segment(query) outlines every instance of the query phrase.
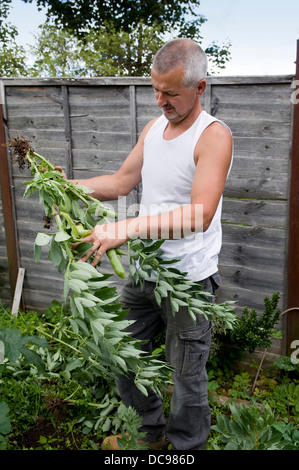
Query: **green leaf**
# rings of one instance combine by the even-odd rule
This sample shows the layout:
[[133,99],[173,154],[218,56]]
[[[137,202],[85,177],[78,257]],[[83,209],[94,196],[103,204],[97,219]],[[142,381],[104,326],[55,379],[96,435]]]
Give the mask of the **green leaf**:
[[104,326],[101,319],[99,319],[91,322],[91,327],[94,335],[95,341],[97,341],[99,337],[104,335]]
[[163,287],[168,290],[171,291],[173,291],[173,287],[167,282],[163,280],[159,280],[159,286],[163,288]]
[[100,280],[98,281],[90,280],[90,281],[88,284],[88,289],[91,290],[97,290],[102,289],[111,285],[112,283],[113,285],[113,281],[104,281]]
[[82,316],[83,319],[84,317],[84,311],[83,307],[81,303],[78,299],[77,297],[73,298],[72,297],[71,301],[73,300],[78,313]]
[[59,244],[56,242],[54,237],[50,237],[52,238],[49,252],[48,253],[48,258],[51,259],[51,260],[56,268],[58,268],[60,264],[63,259],[63,252]]
[[95,267],[91,266],[89,263],[85,262],[78,261],[73,263],[73,267],[78,270],[83,271],[89,273],[91,277],[101,277],[101,276]]
[[91,279],[91,276],[89,272],[85,270],[76,269],[69,274],[68,278],[71,279],[79,279],[83,281],[85,281]]
[[71,318],[69,318],[69,321],[73,331],[74,331],[75,334],[78,334],[79,332],[79,328],[77,322]]
[[140,383],[138,382],[140,381],[136,381],[135,384],[139,390],[144,394],[142,395],[148,396],[148,392],[146,388]]
[[115,355],[114,354],[113,359],[124,371],[127,371],[127,367],[126,363],[122,357]]
[[91,352],[97,356],[100,357],[102,356],[101,350],[99,348],[93,341],[89,340],[86,343],[86,345]]
[[44,373],[45,371],[45,367],[44,362],[39,354],[38,354],[34,351],[24,346],[23,345],[20,349],[21,352],[25,358],[27,364],[33,364],[37,368],[40,373]]
[[96,306],[96,304],[93,300],[87,299],[83,297],[76,297],[75,299],[76,305],[81,304],[81,306],[83,306],[91,308]]
[[185,291],[190,289],[190,284],[176,284],[175,286],[175,290],[181,291]]
[[109,431],[109,430],[111,426],[111,419],[108,417],[105,421],[101,428],[104,433]]
[[35,240],[35,244],[39,246],[43,246],[47,244],[51,241],[52,237],[44,233],[38,233]]
[[177,302],[172,298],[170,298],[170,299],[172,310],[175,314],[176,313],[179,311],[179,306]]
[[82,362],[80,358],[76,358],[67,363],[65,369],[66,371],[71,372],[71,371],[76,369],[82,367]]
[[7,404],[6,403],[2,401],[1,403],[0,401],[0,434],[4,435],[9,433],[11,429],[11,425],[9,415],[8,417],[9,412],[9,408]]
[[157,290],[156,288],[154,291],[155,299],[159,307],[160,305],[161,307],[161,296]]
[[77,279],[69,279],[67,282],[68,285],[70,289],[76,292],[80,293],[88,289],[88,285],[84,281]]
[[55,236],[55,241],[57,242],[61,242],[69,240],[72,237],[65,232],[57,232],[57,234]]
[[135,265],[131,264],[129,266],[129,273],[131,277],[135,277],[134,276],[136,272],[136,268]]
[[11,362],[15,362],[20,356],[20,347],[24,344],[24,340],[21,336],[20,331],[13,329],[3,329],[1,330],[0,331],[0,340],[2,340],[4,344],[5,350],[4,348],[5,355]]
[[175,302],[180,306],[188,306],[188,304],[184,301],[181,300],[177,298],[175,298]]
[[42,247],[38,245],[34,245],[34,258],[33,256],[34,262],[38,262],[40,258],[42,251]]
[[155,242],[154,243],[143,248],[143,253],[150,253],[158,250],[164,242],[164,240],[159,240]]
[[83,319],[78,318],[77,317],[76,322],[83,333],[88,337],[90,334],[89,330],[86,324]]

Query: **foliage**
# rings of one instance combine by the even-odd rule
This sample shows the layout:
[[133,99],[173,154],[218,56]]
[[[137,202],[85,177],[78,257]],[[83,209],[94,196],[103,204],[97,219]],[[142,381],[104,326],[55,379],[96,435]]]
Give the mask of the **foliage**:
[[[92,376],[80,367],[76,367],[76,353],[65,344],[55,340],[56,336],[63,339],[61,324],[66,316],[70,315],[63,304],[54,301],[45,313],[30,312],[19,312],[18,316],[12,316],[10,311],[0,304],[0,329],[17,329],[22,336],[41,336],[44,331],[51,336],[46,349],[34,344],[28,346],[38,354],[44,362],[45,373],[39,372],[36,366],[27,362],[22,353],[14,363],[6,358],[4,363],[0,365],[0,402],[5,402],[4,412],[0,416],[0,423],[9,423],[8,432],[2,433],[0,441],[3,448],[14,449],[99,449],[98,444],[107,434],[122,434],[122,441],[128,450],[142,438],[138,431],[138,418],[132,409],[127,414],[127,408],[121,403],[115,387],[105,381],[105,377]],[[222,370],[219,366],[208,371],[210,401],[214,423],[223,416],[232,421],[237,420],[227,404],[220,405],[215,399],[215,391],[219,395],[225,395],[235,403],[241,398],[259,408],[258,417],[266,403],[270,408],[279,429],[270,422],[266,425],[270,430],[261,437],[261,425],[252,423],[256,416],[251,412],[244,439],[247,447],[259,445],[261,440],[265,449],[280,449],[282,444],[291,448],[296,440],[299,417],[298,402],[299,384],[297,379],[291,381],[285,371],[280,371],[278,375],[274,368],[265,371],[255,389],[253,398],[250,394],[250,377],[248,372],[234,370],[230,367]],[[225,449],[229,441],[222,432],[212,428],[207,449]],[[163,393],[164,412],[167,417],[171,395]],[[236,434],[229,440],[235,445],[240,445],[241,438]],[[258,429],[257,433],[252,437],[252,429]]]
[[139,442],[145,437],[146,433],[139,431],[142,423],[142,417],[139,416],[135,410],[135,409],[130,406],[128,407],[121,405],[118,410],[121,415],[123,419],[123,424],[121,432],[121,437],[116,440],[121,450],[145,450],[148,448],[146,442]]
[[[5,360],[0,366],[0,394],[5,406],[0,414],[0,433],[4,434],[1,425],[5,426],[5,434],[10,433],[4,442],[9,438],[9,448],[19,448],[23,441],[23,436],[31,432],[41,424],[41,435],[37,436],[40,446],[35,448],[58,448],[67,446],[67,435],[72,434],[73,445],[81,446],[82,436],[87,435],[94,436],[98,440],[104,436],[107,432],[118,433],[125,429],[130,430],[135,436],[139,435],[135,426],[137,419],[132,410],[126,413],[126,407],[121,404],[114,383],[107,382],[105,377],[92,374],[90,370],[82,368],[74,349],[69,349],[76,343],[68,344],[65,337],[61,324],[67,312],[61,304],[54,301],[46,314],[41,315],[36,312],[28,312],[31,321],[26,321],[26,313],[21,312],[19,317],[12,316],[10,312],[2,307],[0,318],[0,331],[7,330],[14,331],[16,336],[25,337],[31,332],[34,324],[37,337],[42,339],[41,335],[45,334],[51,338],[47,347],[40,347],[37,342],[30,347],[39,356],[45,367],[40,369],[23,355],[15,347],[15,355],[5,353]],[[51,424],[51,437],[43,435],[43,422]],[[6,433],[8,409],[11,417],[11,427]],[[91,443],[82,444],[90,447]]]
[[11,425],[9,415],[8,417],[9,412],[9,408],[5,402],[1,401],[0,404],[0,450],[1,450],[5,449],[6,445],[5,437],[4,436],[9,433],[11,429]]
[[23,47],[17,45],[16,39],[18,35],[17,28],[6,21],[9,15],[10,1],[8,0],[0,0],[0,77],[12,77],[21,75],[22,76],[26,75],[25,50]]
[[277,368],[290,373],[295,373],[299,374],[299,364],[295,364],[292,362],[290,357],[286,356],[281,356],[273,362],[273,365],[277,367]]
[[154,292],[157,304],[161,305],[162,300],[169,295],[173,315],[177,313],[180,307],[187,307],[189,314],[195,323],[197,315],[203,315],[207,320],[211,320],[216,317],[223,321],[224,327],[227,330],[233,329],[237,321],[233,306],[233,302],[225,302],[221,304],[212,303],[213,295],[204,291],[201,284],[188,280],[185,274],[170,266],[177,260],[172,260],[166,261],[161,258],[160,248],[164,241],[160,240],[153,242],[149,240],[144,240],[136,239],[128,243],[130,263],[130,275],[133,281],[143,286],[145,279],[153,273],[156,277],[156,286]]
[[[118,31],[109,23],[103,25],[97,29],[92,29],[85,33],[84,37],[78,38],[69,30],[59,29],[53,25],[47,24],[40,26],[40,32],[36,39],[36,43],[30,48],[35,60],[29,71],[30,76],[65,77],[70,76],[74,77],[117,76],[150,76],[152,62],[155,54],[166,41],[165,35],[161,31],[161,27],[154,25],[148,26],[141,22],[131,31],[122,30]],[[230,43],[220,45],[215,42],[205,50],[210,62],[210,74],[215,73],[225,66],[230,57]],[[171,36],[175,37],[177,33],[173,31]]]
[[[65,373],[69,375],[72,370],[80,368],[84,370],[91,380],[102,376],[113,383],[118,374],[134,373],[136,386],[146,395],[146,387],[150,387],[158,393],[167,383],[170,370],[166,363],[144,355],[140,347],[141,342],[132,338],[126,331],[132,323],[125,319],[126,312],[119,301],[119,296],[109,280],[110,274],[104,275],[89,263],[78,262],[84,252],[91,244],[81,243],[76,250],[72,250],[72,245],[90,232],[97,223],[108,222],[107,216],[116,216],[99,201],[90,196],[87,189],[66,181],[54,166],[29,148],[25,140],[12,140],[14,150],[13,157],[17,158],[21,168],[28,161],[34,178],[26,184],[25,198],[37,191],[47,217],[55,216],[57,231],[51,234],[42,233],[36,234],[34,258],[38,262],[43,246],[49,245],[48,255],[59,272],[64,273],[64,301],[69,307],[69,315],[65,315],[55,326],[51,334],[44,330],[40,330],[46,337],[61,344],[68,352],[65,358]],[[124,277],[124,270],[115,250],[109,250],[107,254],[113,268],[119,276]]]
[[79,76],[87,75],[88,76],[150,76],[151,67],[153,58],[156,53],[164,43],[159,26],[153,25],[145,25],[140,21],[136,28],[130,32],[124,30],[116,31],[111,25],[104,25],[99,31],[94,29],[89,32],[84,37],[79,43],[79,54],[82,66],[78,73]]
[[[64,300],[71,290],[73,294],[70,299],[70,308],[75,318],[84,318],[84,308],[87,309],[88,317],[92,316],[91,326],[94,336],[101,335],[117,327],[116,317],[120,315],[119,311],[118,298],[108,288],[110,283],[104,275],[99,273],[96,268],[87,263],[81,263],[77,261],[91,246],[86,243],[79,244],[75,252],[71,249],[73,244],[89,233],[96,224],[109,222],[108,216],[116,218],[116,213],[109,210],[99,201],[90,196],[88,189],[65,180],[52,164],[36,153],[29,147],[25,139],[12,139],[10,146],[14,149],[13,157],[18,159],[19,165],[24,166],[24,159],[30,163],[32,173],[34,177],[31,181],[24,183],[28,186],[23,196],[27,197],[38,190],[40,201],[44,206],[46,217],[55,216],[58,231],[51,234],[41,233],[36,236],[34,259],[38,260],[43,246],[50,245],[49,257],[60,272],[65,272]],[[219,316],[224,322],[227,329],[232,329],[237,319],[230,301],[222,304],[214,304],[208,300],[212,295],[203,291],[202,286],[187,279],[186,274],[167,266],[176,260],[164,261],[160,256],[159,249],[164,241],[160,240],[153,243],[136,239],[128,243],[130,264],[130,276],[142,286],[146,277],[154,270],[157,274],[157,279],[155,291],[156,302],[160,305],[162,298],[169,294],[173,313],[177,312],[180,307],[186,306],[191,316],[195,322],[197,314],[203,314],[207,319],[211,319],[213,315]],[[116,255],[116,250],[109,250],[113,256],[109,256],[112,266],[117,274],[124,278],[125,273]],[[109,305],[110,312],[114,303],[118,306],[114,315],[105,311],[104,306]],[[78,200],[86,206],[80,208]],[[122,356],[113,350],[116,357]],[[100,320],[101,316],[107,320]],[[125,328],[123,323],[120,328]],[[115,356],[112,363],[116,362]]]
[[78,40],[66,30],[57,30],[57,28],[52,25],[40,25],[38,35],[35,35],[35,44],[29,48],[34,58],[34,63],[29,69],[30,76],[35,76],[60,77],[76,76],[76,72],[80,67],[80,61],[78,57]]
[[265,308],[263,314],[259,317],[257,313],[254,309],[249,310],[248,307],[244,307],[242,315],[240,318],[236,327],[231,333],[231,340],[234,347],[242,351],[248,350],[251,353],[258,347],[268,348],[271,344],[271,338],[273,334],[274,327],[280,319],[280,311],[277,307],[279,302],[280,297],[278,292],[273,294],[271,300],[267,297],[264,298],[264,304]]
[[154,54],[163,44],[158,28],[154,26],[144,26],[141,22],[136,29],[131,32],[121,31],[117,32],[110,26],[101,26],[100,30],[91,30],[81,39],[77,38],[71,31],[62,30],[53,25],[46,24],[40,26],[40,34],[35,37],[36,41],[31,50],[35,60],[29,71],[31,76],[65,77],[100,76],[135,76],[150,75],[150,70]]
[[260,406],[253,402],[251,406],[239,405],[233,403],[228,406],[232,415],[230,419],[225,415],[217,416],[217,424],[211,428],[219,433],[219,440],[225,444],[225,450],[299,450],[299,431],[298,426],[281,421],[277,421],[277,418],[268,404],[263,405],[262,413]]
[[[143,1],[145,0],[113,0],[98,2],[97,0],[76,2],[72,0],[67,1],[61,0],[37,0],[38,7],[47,7],[47,18],[54,20],[56,25],[62,25],[64,29],[71,30],[79,36],[92,28],[96,30],[108,22],[117,32],[120,31],[130,32],[136,28],[141,21],[146,26],[156,25],[162,27],[164,32],[177,28],[182,35],[190,37],[194,37],[198,32],[199,26],[206,21],[205,16],[198,14],[196,9],[200,4],[200,0],[182,0],[178,1],[170,0],[159,2],[155,0]],[[31,3],[33,0],[22,0],[26,3]]]
[[0,340],[4,346],[5,356],[9,361],[15,362],[22,354],[25,359],[25,363],[34,364],[40,372],[44,372],[44,365],[40,358],[38,354],[28,347],[27,348],[28,343],[37,345],[44,348],[48,348],[48,344],[44,338],[40,338],[35,336],[30,336],[24,335],[17,330],[16,329],[2,328],[0,332]]
[[[11,5],[11,0],[0,0],[0,41],[3,45],[0,54],[0,75],[7,77],[19,76],[68,77],[127,76],[149,76],[154,55],[168,39],[178,37],[189,37],[201,44],[202,39],[200,28],[207,18],[197,12],[200,2],[196,1],[166,2],[122,1],[113,6],[110,2],[103,2],[98,10],[98,2],[57,2],[37,1],[39,6],[48,6],[48,21],[42,25],[33,45],[26,49],[16,44],[17,28],[6,21]],[[215,41],[205,49],[210,64],[209,73],[213,74],[224,68],[230,59],[230,42],[219,44]],[[114,16],[117,10],[119,16]]]
[[224,69],[231,57],[230,49],[231,47],[231,43],[228,39],[226,42],[220,45],[218,42],[214,41],[204,50],[207,56],[209,64],[208,69],[208,75],[213,75],[219,73],[219,70]]
[[[26,377],[32,375],[41,380],[55,379],[69,382],[78,386],[63,403],[70,403],[83,386],[94,389],[94,395],[101,403],[89,401],[87,406],[95,408],[98,413],[93,420],[82,418],[82,424],[89,432],[100,427],[108,431],[113,424],[107,415],[119,404],[117,399],[111,400],[111,394],[105,398],[102,387],[98,388],[98,382],[104,379],[111,391],[119,374],[134,373],[136,386],[147,396],[147,387],[161,395],[161,390],[169,383],[171,368],[155,356],[144,356],[141,347],[141,342],[131,337],[127,332],[131,323],[125,319],[126,312],[119,300],[119,296],[109,280],[110,274],[103,274],[90,264],[77,261],[91,245],[81,242],[74,251],[72,245],[86,235],[97,224],[109,221],[108,216],[116,218],[115,214],[90,195],[87,189],[65,180],[52,164],[33,151],[25,139],[12,139],[10,144],[13,149],[12,157],[17,160],[20,168],[29,164],[33,178],[26,183],[25,198],[37,191],[47,218],[54,217],[56,222],[56,231],[49,233],[38,233],[35,241],[34,260],[38,261],[43,247],[49,246],[48,255],[59,272],[64,273],[64,308],[57,306],[57,316],[36,326],[37,336],[29,336],[19,329],[1,328],[1,339],[4,344],[5,360],[3,373],[8,374],[11,369],[15,375]],[[190,314],[195,320],[197,313],[210,317],[211,311],[225,320],[229,329],[233,326],[235,316],[231,305],[213,306],[200,287],[192,283],[176,270],[163,266],[163,262],[159,257],[159,248],[162,242],[155,242],[145,247],[143,241],[134,240],[130,245],[131,258],[139,263],[139,267],[130,267],[131,276],[143,283],[144,276],[153,268],[157,271],[156,298],[159,303],[169,291],[174,315],[182,304],[187,306]],[[115,250],[110,250],[113,256],[108,256],[117,275],[124,276],[124,270]],[[132,427],[137,422],[132,417]],[[26,347],[28,342],[32,347]]]

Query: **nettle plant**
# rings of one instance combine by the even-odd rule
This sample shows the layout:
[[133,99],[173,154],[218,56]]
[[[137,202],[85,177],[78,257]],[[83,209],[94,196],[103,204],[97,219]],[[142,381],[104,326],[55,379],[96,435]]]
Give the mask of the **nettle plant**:
[[[79,259],[90,249],[91,243],[81,242],[74,250],[73,245],[89,234],[96,224],[107,223],[118,216],[92,196],[89,189],[66,180],[54,165],[33,150],[27,139],[22,137],[10,139],[9,146],[12,150],[12,158],[17,161],[20,169],[29,167],[33,178],[27,182],[24,198],[38,192],[40,202],[44,207],[46,226],[51,232],[37,234],[34,247],[34,260],[39,261],[43,247],[48,246],[48,255],[59,272],[64,274],[63,302],[68,305],[69,313],[65,318],[62,326],[63,332],[56,330],[55,340],[63,342],[76,356],[76,368],[83,369],[92,376],[100,376],[114,382],[118,375],[134,373],[136,386],[147,396],[147,386],[161,395],[161,390],[169,383],[171,367],[156,357],[144,355],[141,348],[142,343],[132,337],[127,333],[132,322],[126,320],[126,311],[120,301],[120,296],[110,280],[111,275],[99,272],[99,266],[93,267],[90,262],[80,262]],[[153,270],[157,273],[155,293],[157,303],[160,304],[166,296],[170,295],[172,309],[174,316],[181,306],[185,306],[193,319],[202,314],[209,319],[213,319],[216,315],[223,323],[225,329],[232,329],[237,320],[232,303],[214,304],[209,299],[210,294],[203,291],[201,286],[188,280],[185,274],[171,267],[172,261],[163,261],[159,250],[164,240],[154,241],[136,239],[128,242],[129,274],[134,282],[140,282],[142,287],[146,278]],[[124,256],[125,252],[119,249],[106,252],[115,273],[122,278],[127,277],[119,256]],[[55,231],[51,231],[53,218],[56,223]]]

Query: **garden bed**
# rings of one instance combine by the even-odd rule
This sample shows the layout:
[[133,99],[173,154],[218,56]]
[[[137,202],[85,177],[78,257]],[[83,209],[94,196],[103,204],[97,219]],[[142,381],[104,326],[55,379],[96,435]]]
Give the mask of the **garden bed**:
[[[109,434],[122,433],[129,427],[138,439],[138,417],[121,404],[116,388],[102,378],[98,378],[92,383],[78,373],[69,376],[66,372],[61,346],[53,342],[45,354],[46,369],[43,373],[25,357],[20,355],[15,361],[6,361],[0,365],[0,402],[7,404],[8,412],[0,414],[0,427],[9,421],[9,429],[1,435],[0,446],[9,450],[100,450],[101,441]],[[291,449],[298,449],[299,399],[299,375],[298,368],[285,359],[283,369],[273,365],[260,371],[254,390],[252,390],[259,364],[253,359],[249,370],[240,363],[227,361],[219,353],[208,365],[210,403],[212,412],[212,426],[207,450],[224,449],[228,444],[234,448],[282,448],[282,443]],[[21,331],[23,335],[32,335],[37,332],[40,325],[47,323],[50,332],[52,324],[57,324],[61,306],[55,304],[42,316],[35,312],[22,313],[17,317],[12,317],[9,310],[1,304],[0,321],[0,329]],[[168,414],[171,396],[168,389],[163,395],[165,416]],[[241,421],[246,418],[251,423],[246,432]],[[261,442],[252,437],[262,435]],[[42,347],[35,345],[41,355]],[[237,409],[244,413],[239,416]],[[227,437],[223,429],[227,429]],[[264,421],[260,421],[264,415]]]

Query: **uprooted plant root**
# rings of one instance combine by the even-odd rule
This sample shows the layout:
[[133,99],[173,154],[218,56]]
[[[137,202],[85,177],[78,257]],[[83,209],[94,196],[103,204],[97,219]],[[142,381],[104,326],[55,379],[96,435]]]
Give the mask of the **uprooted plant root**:
[[8,146],[11,150],[12,148],[11,158],[16,161],[20,170],[21,170],[25,169],[26,165],[29,169],[30,168],[30,164],[28,160],[27,161],[26,156],[28,153],[34,153],[34,151],[29,142],[25,137],[15,138],[16,137],[12,138],[8,141]]

